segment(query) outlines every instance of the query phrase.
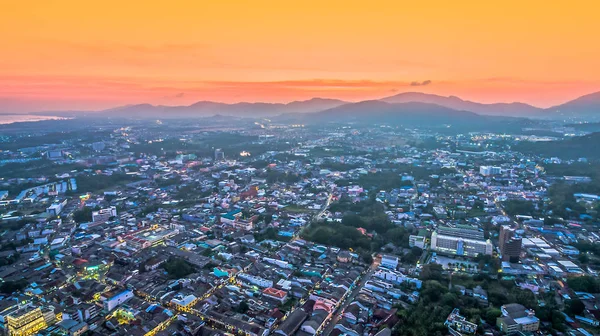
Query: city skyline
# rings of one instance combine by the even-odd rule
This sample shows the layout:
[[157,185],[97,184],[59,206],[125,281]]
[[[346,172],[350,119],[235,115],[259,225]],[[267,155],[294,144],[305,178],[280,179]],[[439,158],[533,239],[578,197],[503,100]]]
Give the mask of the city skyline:
[[285,102],[321,97],[357,101],[415,91],[462,98],[485,103],[518,101],[541,107],[548,107],[600,90],[600,46],[591,42],[600,25],[593,17],[598,5],[582,3],[564,6],[539,2],[508,2],[499,7],[489,3],[429,4],[385,2],[367,5],[363,2],[318,2],[286,3],[269,1],[214,3],[181,2],[177,3],[123,4],[103,2],[103,6],[69,1],[53,1],[29,5],[25,2],[7,4],[2,16],[0,34],[6,48],[0,57],[0,112],[25,112],[49,110],[96,110],[137,103],[185,105],[204,100],[232,103],[244,101]]

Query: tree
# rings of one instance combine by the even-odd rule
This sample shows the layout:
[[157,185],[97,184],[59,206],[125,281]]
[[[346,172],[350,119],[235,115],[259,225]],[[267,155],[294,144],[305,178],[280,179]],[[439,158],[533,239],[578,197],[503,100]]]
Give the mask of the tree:
[[579,262],[582,264],[587,264],[589,261],[589,256],[587,254],[583,253],[581,253],[578,257]]
[[423,266],[420,276],[420,279],[425,281],[426,280],[435,280],[439,281],[442,280],[442,275],[443,269],[441,265],[439,264],[434,263],[430,263]]
[[242,300],[237,307],[236,310],[239,313],[244,314],[249,310],[249,306],[247,302],[243,300]]
[[567,303],[567,311],[568,311],[570,315],[582,315],[585,309],[585,304],[580,300],[576,298],[576,299],[569,300]]
[[28,283],[26,280],[22,279],[20,280],[10,281],[6,281],[1,284],[0,287],[0,293],[11,294],[12,294],[18,291],[22,291],[25,287],[27,287]]
[[369,265],[373,263],[373,258],[371,254],[369,253],[363,253],[361,257],[366,264],[370,264]]
[[575,291],[579,291],[593,293],[600,293],[600,282],[593,277],[589,276],[582,276],[580,277],[574,277],[567,279],[567,283],[570,288]]
[[500,309],[496,308],[490,308],[486,310],[485,315],[485,320],[489,323],[493,325],[497,324],[496,323],[496,319],[501,316],[501,312]]
[[166,270],[170,277],[175,279],[182,278],[190,274],[195,272],[195,267],[191,264],[183,259],[174,257],[168,259],[167,262],[163,263],[163,268]]
[[528,290],[522,290],[516,287],[515,287],[510,291],[509,300],[518,303],[529,308],[533,308],[537,306],[537,301],[532,291]]
[[93,209],[90,207],[83,207],[82,209],[76,210],[73,214],[73,219],[76,223],[80,223],[91,222],[92,220],[92,215]]

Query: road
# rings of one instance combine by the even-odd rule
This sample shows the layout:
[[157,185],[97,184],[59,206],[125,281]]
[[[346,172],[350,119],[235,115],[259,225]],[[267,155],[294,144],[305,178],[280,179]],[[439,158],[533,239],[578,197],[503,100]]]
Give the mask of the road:
[[328,209],[331,203],[333,196],[333,192],[330,192],[328,196],[327,200],[321,211],[314,215],[310,221],[308,223],[303,229],[299,230],[295,233],[290,241],[291,242],[292,242],[296,240],[300,237],[301,232],[307,229],[311,225],[313,221],[317,221],[321,219],[324,214]]
[[342,302],[340,306],[337,307],[332,316],[332,317],[323,331],[321,335],[328,336],[332,332],[335,326],[341,319],[345,309],[353,302],[355,298],[360,292],[366,282],[370,280],[373,274],[377,268],[378,264],[374,262],[367,271],[361,278],[354,289],[352,291]]

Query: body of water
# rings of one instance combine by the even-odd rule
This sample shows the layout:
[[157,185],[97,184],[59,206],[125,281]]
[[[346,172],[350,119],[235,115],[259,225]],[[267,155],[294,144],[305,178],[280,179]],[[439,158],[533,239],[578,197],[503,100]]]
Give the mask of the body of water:
[[32,122],[48,120],[63,120],[68,118],[59,117],[55,116],[46,116],[18,114],[10,114],[4,115],[0,114],[0,125],[5,124],[9,124],[19,122]]

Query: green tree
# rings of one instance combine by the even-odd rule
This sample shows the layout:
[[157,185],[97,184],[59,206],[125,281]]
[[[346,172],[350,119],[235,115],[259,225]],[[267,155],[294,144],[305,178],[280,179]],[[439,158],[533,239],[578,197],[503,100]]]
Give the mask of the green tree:
[[239,313],[244,314],[249,310],[249,306],[247,302],[243,300],[242,300],[236,308],[236,311]]
[[580,277],[572,277],[567,280],[567,283],[570,288],[575,291],[579,291],[593,293],[600,293],[600,285],[599,281],[595,278],[590,276],[582,276]]
[[571,315],[582,315],[585,309],[585,304],[580,300],[576,298],[568,301],[566,306],[567,308],[567,312]]
[[93,208],[89,207],[83,207],[82,209],[76,210],[73,214],[73,219],[76,223],[80,223],[91,222],[92,220],[92,216]]
[[438,281],[442,280],[443,276],[443,269],[441,265],[439,264],[434,263],[430,263],[423,266],[423,267],[420,274],[420,279],[425,281],[428,280],[434,280]]

